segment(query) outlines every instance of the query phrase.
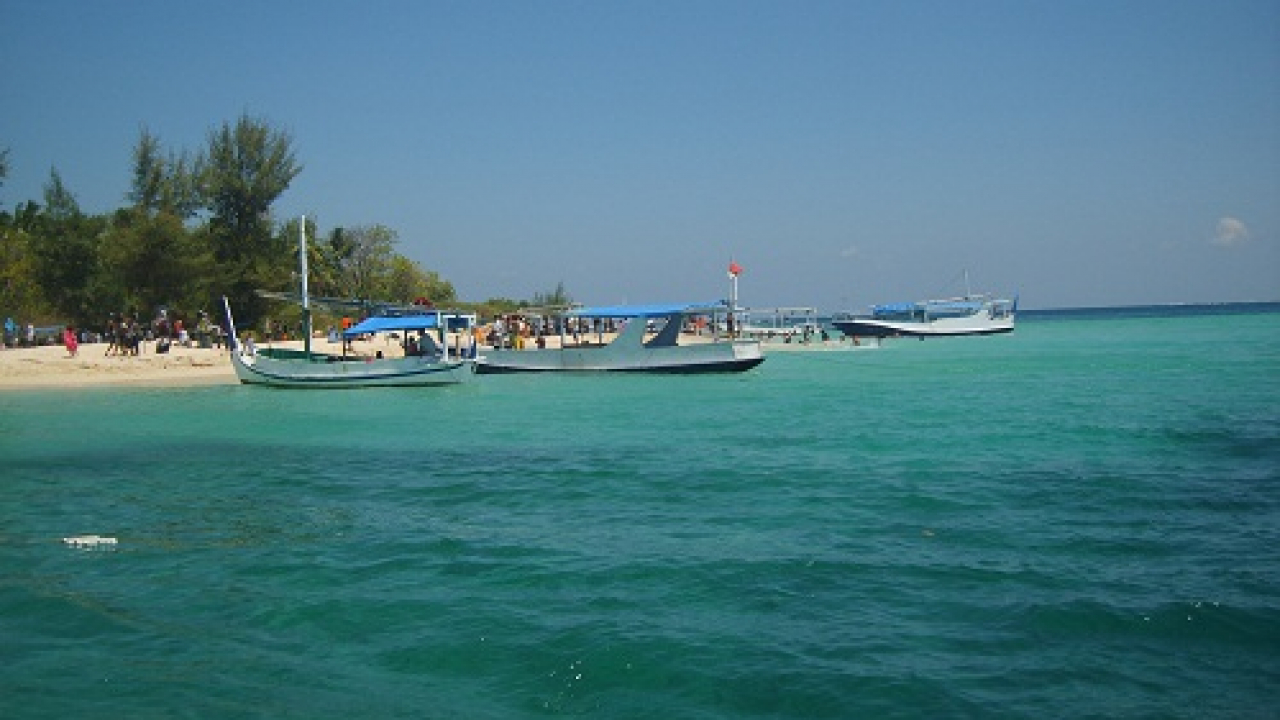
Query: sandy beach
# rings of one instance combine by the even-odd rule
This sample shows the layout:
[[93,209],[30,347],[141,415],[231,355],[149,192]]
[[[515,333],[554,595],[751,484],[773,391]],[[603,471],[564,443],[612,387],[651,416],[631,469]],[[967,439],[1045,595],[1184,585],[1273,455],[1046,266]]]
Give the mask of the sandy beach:
[[[155,354],[156,342],[146,342],[138,356],[105,355],[106,343],[82,344],[73,359],[62,345],[0,350],[0,391],[8,389],[46,389],[128,385],[145,386],[188,386],[214,384],[233,384],[238,383],[226,349],[185,347],[174,344],[167,353]],[[389,358],[404,354],[397,340],[381,335],[367,341],[358,340],[352,343],[351,350],[355,356],[372,357],[379,351]],[[325,353],[341,353],[341,345],[317,336],[313,341],[313,351]],[[259,347],[278,347],[302,349],[302,340],[268,343],[259,343]],[[451,348],[458,342],[455,335],[450,341]],[[558,337],[548,344],[558,344]]]
[[104,356],[107,344],[82,344],[73,359],[62,345],[28,348],[11,348],[0,350],[0,389],[35,389],[72,388],[105,385],[157,385],[184,386],[222,383],[235,384],[237,380],[225,350],[174,346],[166,354],[155,354],[155,342],[147,342],[144,351],[137,356]]
[[[146,342],[137,356],[104,355],[108,346],[104,343],[82,344],[73,359],[62,345],[0,350],[0,389],[44,389],[123,385],[158,386],[187,386],[213,384],[233,384],[238,383],[226,349],[189,347],[173,344],[167,353],[156,354],[156,342]],[[372,356],[378,350],[391,357],[402,353],[397,343],[376,339],[369,342],[353,342],[354,354]],[[341,351],[340,345],[319,337],[313,341],[313,349],[318,352],[336,353]],[[258,345],[301,349],[303,343],[299,340]]]

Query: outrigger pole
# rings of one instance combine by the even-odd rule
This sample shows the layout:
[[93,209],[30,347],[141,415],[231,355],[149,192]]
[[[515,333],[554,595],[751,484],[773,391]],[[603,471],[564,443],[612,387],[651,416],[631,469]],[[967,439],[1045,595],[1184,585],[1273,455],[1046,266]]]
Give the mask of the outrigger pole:
[[228,339],[229,341],[228,346],[230,351],[234,352],[238,350],[240,345],[237,332],[232,314],[227,297],[223,294],[222,299],[224,307],[224,312],[227,324]]

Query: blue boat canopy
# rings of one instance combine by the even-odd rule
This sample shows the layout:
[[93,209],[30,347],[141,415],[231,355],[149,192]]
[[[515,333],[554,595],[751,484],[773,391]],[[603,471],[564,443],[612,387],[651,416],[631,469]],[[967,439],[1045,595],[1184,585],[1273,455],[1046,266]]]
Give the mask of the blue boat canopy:
[[931,301],[911,303],[898,303],[875,305],[872,309],[873,315],[879,317],[910,315],[918,311],[926,312],[932,315],[968,315],[980,310],[984,306],[981,302],[957,300]]
[[873,315],[878,316],[904,315],[912,313],[918,307],[916,303],[894,303],[886,304],[874,305],[872,309]]
[[709,314],[728,311],[728,305],[724,303],[684,303],[676,304],[627,305],[582,307],[569,310],[566,315],[576,317],[613,318],[662,317],[680,314]]
[[348,329],[343,332],[344,337],[351,338],[359,335],[386,332],[435,328],[439,326],[437,315],[430,314],[428,315],[412,315],[388,317],[384,316],[375,316],[366,319]]

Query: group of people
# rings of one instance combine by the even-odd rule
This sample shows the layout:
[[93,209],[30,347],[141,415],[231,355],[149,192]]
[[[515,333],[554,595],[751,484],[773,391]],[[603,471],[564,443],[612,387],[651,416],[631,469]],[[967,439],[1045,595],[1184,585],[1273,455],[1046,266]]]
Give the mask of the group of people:
[[138,356],[145,335],[141,325],[132,317],[121,315],[112,315],[108,321],[105,334],[108,344],[104,356],[111,356],[113,353],[118,356]]
[[402,344],[403,351],[406,357],[423,356],[433,355],[438,353],[439,347],[430,336],[423,331],[419,330],[416,337],[407,333]]
[[24,327],[15,322],[12,317],[6,317],[3,328],[3,343],[0,347],[34,347],[37,343],[37,332],[34,324],[28,322]]
[[475,343],[488,345],[496,349],[523,349],[531,343],[539,349],[546,348],[546,336],[563,334],[573,338],[574,343],[581,343],[584,336],[618,333],[624,323],[608,318],[564,318],[530,317],[510,315],[505,317],[499,316],[488,327],[476,326],[475,331]]
[[42,336],[44,343],[53,343],[59,338],[71,357],[77,356],[80,339],[74,326],[68,325],[63,328],[43,328],[38,331],[34,324],[29,322],[22,328],[9,316],[4,322],[2,339],[0,339],[0,348],[17,347],[35,347],[42,344]]
[[[34,347],[44,344],[55,344],[60,340],[71,358],[77,357],[80,343],[104,341],[108,344],[103,356],[138,356],[147,340],[156,340],[156,353],[165,353],[174,342],[189,348],[193,338],[181,318],[171,317],[167,310],[161,310],[155,319],[149,323],[138,321],[134,316],[122,313],[112,314],[107,320],[105,330],[100,334],[69,325],[37,328],[32,322],[21,325],[10,316],[4,320],[1,348],[16,347]],[[220,347],[225,334],[222,328],[210,322],[205,313],[201,312],[196,335],[206,347],[213,345]]]

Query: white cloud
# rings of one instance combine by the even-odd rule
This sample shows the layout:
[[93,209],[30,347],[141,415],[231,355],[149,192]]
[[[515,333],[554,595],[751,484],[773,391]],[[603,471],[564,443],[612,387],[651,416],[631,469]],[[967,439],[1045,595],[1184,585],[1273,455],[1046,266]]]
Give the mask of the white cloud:
[[844,258],[850,258],[855,257],[859,254],[859,250],[857,246],[852,246],[852,245],[845,248],[840,251],[839,255]]
[[1230,217],[1223,217],[1218,222],[1214,237],[1209,241],[1213,244],[1222,247],[1233,247],[1247,242],[1250,238],[1250,232],[1247,226],[1240,220]]

